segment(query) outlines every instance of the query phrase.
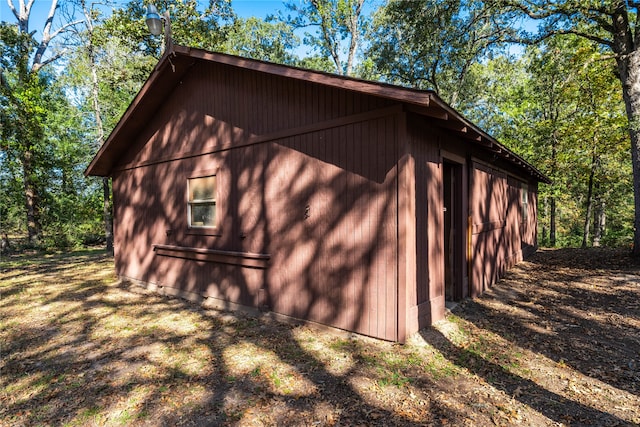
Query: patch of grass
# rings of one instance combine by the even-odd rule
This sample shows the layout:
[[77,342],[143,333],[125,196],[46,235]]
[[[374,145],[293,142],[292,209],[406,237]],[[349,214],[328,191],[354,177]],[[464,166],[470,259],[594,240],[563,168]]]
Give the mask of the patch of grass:
[[381,361],[387,368],[395,370],[406,370],[409,366],[407,360],[402,353],[396,352],[383,352],[381,355]]
[[423,362],[424,362],[421,356],[417,352],[413,351],[411,352],[410,352],[404,356],[406,360],[407,365],[415,367],[419,367],[422,366]]
[[259,320],[254,318],[243,318],[239,317],[232,324],[233,328],[238,332],[243,332],[251,329],[256,327],[260,325]]
[[513,345],[503,337],[500,337],[489,331],[477,327],[471,324],[467,321],[456,316],[452,315],[448,317],[451,320],[453,327],[448,329],[445,334],[460,350],[456,359],[456,364],[474,371],[478,364],[489,362],[508,372],[518,373],[523,374],[519,370],[521,366],[521,360],[524,355],[522,351],[518,347]]
[[282,384],[282,379],[281,381],[280,377],[276,371],[272,371],[269,375],[270,378],[272,382],[276,389],[278,389],[280,388]]
[[97,424],[101,423],[102,416],[101,414],[104,409],[99,406],[92,406],[81,411],[76,418],[77,424],[73,422],[69,425],[85,425],[93,422]]
[[54,373],[47,373],[39,377],[34,381],[33,380],[32,387],[33,387],[37,389],[41,389],[45,388],[49,386],[53,383],[56,378],[56,374]]
[[280,349],[285,357],[290,360],[304,360],[308,359],[308,355],[300,346],[295,343],[287,343]]
[[331,342],[329,345],[330,348],[336,351],[348,351],[352,350],[354,346],[350,340],[346,339],[338,339],[336,340]]
[[412,382],[411,378],[404,375],[400,372],[395,370],[391,371],[387,370],[381,370],[380,377],[378,380],[378,384],[381,386],[393,386],[401,388],[406,386]]
[[365,352],[358,354],[358,359],[361,363],[365,365],[365,366],[374,367],[378,364],[378,358],[376,355]]
[[410,384],[413,380],[408,374],[409,370],[421,364],[416,355],[407,358],[403,351],[394,352],[382,352],[377,355],[365,355],[366,359],[361,355],[360,360],[366,360],[366,364],[374,368],[377,373],[377,382],[381,387],[392,386],[400,388],[404,387]]
[[136,418],[136,414],[126,409],[122,411],[114,418],[115,423],[122,425],[127,425],[131,424],[134,419]]
[[445,378],[456,378],[460,373],[460,368],[446,358],[438,351],[434,351],[423,365],[423,369],[435,380],[439,380]]

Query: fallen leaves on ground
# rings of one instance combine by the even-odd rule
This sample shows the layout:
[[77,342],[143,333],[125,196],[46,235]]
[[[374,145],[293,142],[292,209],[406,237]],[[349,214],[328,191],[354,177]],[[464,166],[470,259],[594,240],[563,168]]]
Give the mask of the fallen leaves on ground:
[[318,327],[278,323],[267,316],[260,319],[203,308],[179,299],[156,295],[115,280],[111,259],[96,251],[51,255],[24,255],[3,258],[0,272],[0,425],[395,425],[482,426],[505,425],[640,425],[640,267],[622,250],[561,250],[543,250],[513,269],[480,299],[463,301],[446,320],[413,336],[404,346]]

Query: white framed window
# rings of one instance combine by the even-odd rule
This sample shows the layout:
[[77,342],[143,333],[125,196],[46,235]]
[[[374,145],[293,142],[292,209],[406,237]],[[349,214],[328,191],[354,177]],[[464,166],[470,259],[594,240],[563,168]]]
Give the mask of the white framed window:
[[190,228],[212,228],[216,227],[216,213],[217,191],[217,184],[216,175],[207,176],[188,179],[188,200],[187,204],[188,216],[188,224]]

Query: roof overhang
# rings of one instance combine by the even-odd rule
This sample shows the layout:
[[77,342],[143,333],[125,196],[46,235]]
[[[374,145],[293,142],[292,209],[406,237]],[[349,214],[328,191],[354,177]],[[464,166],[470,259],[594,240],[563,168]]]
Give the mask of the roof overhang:
[[327,86],[354,91],[397,101],[406,105],[407,110],[435,119],[441,127],[454,131],[459,136],[476,144],[526,171],[538,181],[551,183],[547,177],[523,159],[502,145],[496,140],[469,121],[439,98],[434,92],[408,88],[282,65],[177,45],[173,45],[169,51],[164,54],[107,139],[86,169],[85,175],[110,176],[117,161],[128,148],[130,143],[141,131],[161,106],[163,102],[193,65],[201,62],[222,64],[273,75],[316,83]]

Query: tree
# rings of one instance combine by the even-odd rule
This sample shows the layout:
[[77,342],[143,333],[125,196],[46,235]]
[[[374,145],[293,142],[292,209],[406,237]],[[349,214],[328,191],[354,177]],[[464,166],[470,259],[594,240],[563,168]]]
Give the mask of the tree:
[[[2,150],[0,157],[0,187],[3,193],[0,209],[3,217],[3,231],[20,232],[29,227],[28,221],[35,217],[38,232],[30,234],[31,239],[28,243],[32,246],[66,247],[83,240],[86,234],[92,234],[94,230],[89,224],[93,215],[92,191],[81,174],[92,150],[84,141],[83,124],[76,108],[69,103],[63,86],[51,69],[42,69],[35,75],[30,75],[29,84],[20,86],[14,70],[3,73],[7,84],[15,91],[10,94],[4,93],[0,102],[2,127],[0,138]],[[9,53],[10,38],[7,34],[19,35],[16,26],[5,25],[0,27],[3,35],[3,53]],[[31,188],[34,212],[27,212],[28,206],[23,201],[25,188]],[[15,60],[10,55],[3,55],[3,61],[9,63]]]
[[[510,66],[523,71],[518,79],[510,81],[515,73],[509,70],[504,62],[498,62],[498,70],[492,69],[489,74],[493,80],[487,91],[494,97],[492,101],[484,102],[483,106],[493,105],[498,107],[499,122],[490,127],[501,141],[541,169],[552,181],[552,185],[541,188],[539,196],[541,206],[539,218],[543,232],[543,243],[556,246],[558,199],[562,200],[567,194],[563,180],[567,166],[573,164],[566,156],[572,151],[566,149],[567,135],[571,133],[569,127],[576,109],[571,86],[571,71],[567,69],[565,51],[555,46],[546,46],[542,48],[530,48],[521,59]],[[493,121],[489,116],[484,120]],[[478,108],[481,112],[488,109]]]
[[504,7],[504,14],[520,19],[527,18],[540,21],[541,25],[537,33],[533,34],[522,33],[520,40],[529,43],[535,43],[556,35],[573,34],[591,41],[607,49],[615,59],[629,125],[628,130],[631,142],[631,159],[633,175],[634,203],[634,225],[633,254],[640,257],[640,20],[640,2],[627,0],[530,0],[525,2],[512,0],[499,0],[500,6]]
[[[102,146],[105,140],[105,135],[102,110],[100,102],[100,83],[98,77],[98,47],[95,42],[95,27],[94,23],[95,19],[98,15],[98,11],[91,6],[88,6],[85,0],[80,0],[79,3],[84,17],[85,37],[80,37],[84,42],[82,44],[87,58],[91,80],[90,81],[90,87],[91,109],[93,113],[95,133],[96,147]],[[113,243],[113,221],[111,201],[111,185],[108,177],[102,177],[103,210],[102,213],[104,226],[105,244],[107,253],[113,254],[114,250]]]
[[[467,110],[471,119],[479,123],[501,141],[541,169],[553,181],[552,185],[541,186],[539,191],[539,220],[542,245],[576,246],[584,241],[586,245],[604,243],[620,244],[625,231],[624,222],[631,223],[631,210],[625,208],[624,200],[631,195],[630,180],[624,177],[630,174],[630,165],[621,160],[629,153],[624,141],[625,117],[621,91],[616,82],[614,64],[599,48],[576,36],[549,39],[538,45],[528,46],[521,57],[515,58],[500,56],[472,67],[469,78],[477,88]],[[611,218],[611,222],[604,229],[605,218]]]
[[[205,8],[202,2],[194,0],[164,0],[154,3],[160,11],[168,11],[171,19],[173,41],[178,44],[212,50],[220,50],[224,44],[227,36],[228,24],[232,23],[235,16],[231,8],[231,0],[210,0]],[[158,58],[161,54],[162,36],[158,37],[150,35],[145,23],[146,10],[143,2],[132,0],[122,8],[114,10],[111,16],[105,20],[101,27],[100,32],[103,36],[117,39],[119,45],[129,52],[138,52]]]
[[464,2],[457,0],[434,0],[420,1],[404,0],[400,1],[389,1],[375,13],[372,30],[368,37],[370,44],[366,57],[371,58],[374,72],[387,81],[402,85],[434,90],[446,101],[454,107],[466,100],[469,87],[468,76],[472,65],[484,59],[496,49],[512,32],[511,28],[493,6],[476,0]]
[[[624,173],[631,174],[627,162],[621,162],[621,158],[628,153],[625,129],[626,120],[620,87],[615,74],[615,67],[612,61],[603,57],[601,50],[588,45],[584,40],[580,40],[572,51],[575,62],[582,65],[573,67],[576,71],[577,88],[576,93],[579,107],[574,121],[575,135],[581,136],[575,145],[580,148],[580,156],[575,169],[579,171],[578,178],[584,182],[585,191],[583,217],[582,247],[599,246],[605,235],[607,211],[614,191],[630,196],[630,191],[626,191],[622,188],[615,188],[622,183],[627,183],[631,189],[630,180],[624,177]],[[621,215],[617,214],[613,221],[619,221]]]
[[318,31],[314,34],[306,31],[304,40],[305,44],[318,49],[323,56],[331,58],[335,67],[335,72],[342,75],[352,75],[355,60],[361,37],[367,22],[363,14],[364,0],[305,0],[285,3],[285,7],[296,15],[279,18],[296,28],[307,28],[314,27]]
[[57,0],[51,0],[51,5],[39,42],[34,37],[35,32],[30,31],[29,20],[34,2],[26,3],[20,0],[17,8],[11,0],[6,0],[17,21],[16,25],[0,23],[1,42],[0,47],[1,58],[0,63],[0,108],[3,112],[2,127],[2,149],[13,151],[22,168],[27,231],[29,244],[37,244],[41,238],[42,229],[39,204],[40,200],[37,173],[38,154],[42,152],[44,133],[43,121],[46,115],[46,107],[43,103],[46,80],[41,77],[42,68],[62,57],[61,51],[48,56],[51,41],[78,22],[69,22],[54,30],[53,22],[58,6]]
[[224,52],[232,54],[277,63],[293,65],[297,58],[290,52],[299,45],[299,39],[294,33],[292,27],[284,22],[275,22],[271,20],[263,20],[253,17],[245,19],[236,18],[227,31],[227,36],[224,46]]
[[95,151],[94,145],[87,142],[86,122],[81,111],[68,100],[65,82],[55,74],[47,87],[47,115],[45,121],[45,138],[47,155],[39,165],[42,205],[43,244],[47,247],[66,248],[82,244],[96,242],[100,232],[100,218],[101,206],[98,187],[95,180],[86,180],[83,174],[84,169]]

